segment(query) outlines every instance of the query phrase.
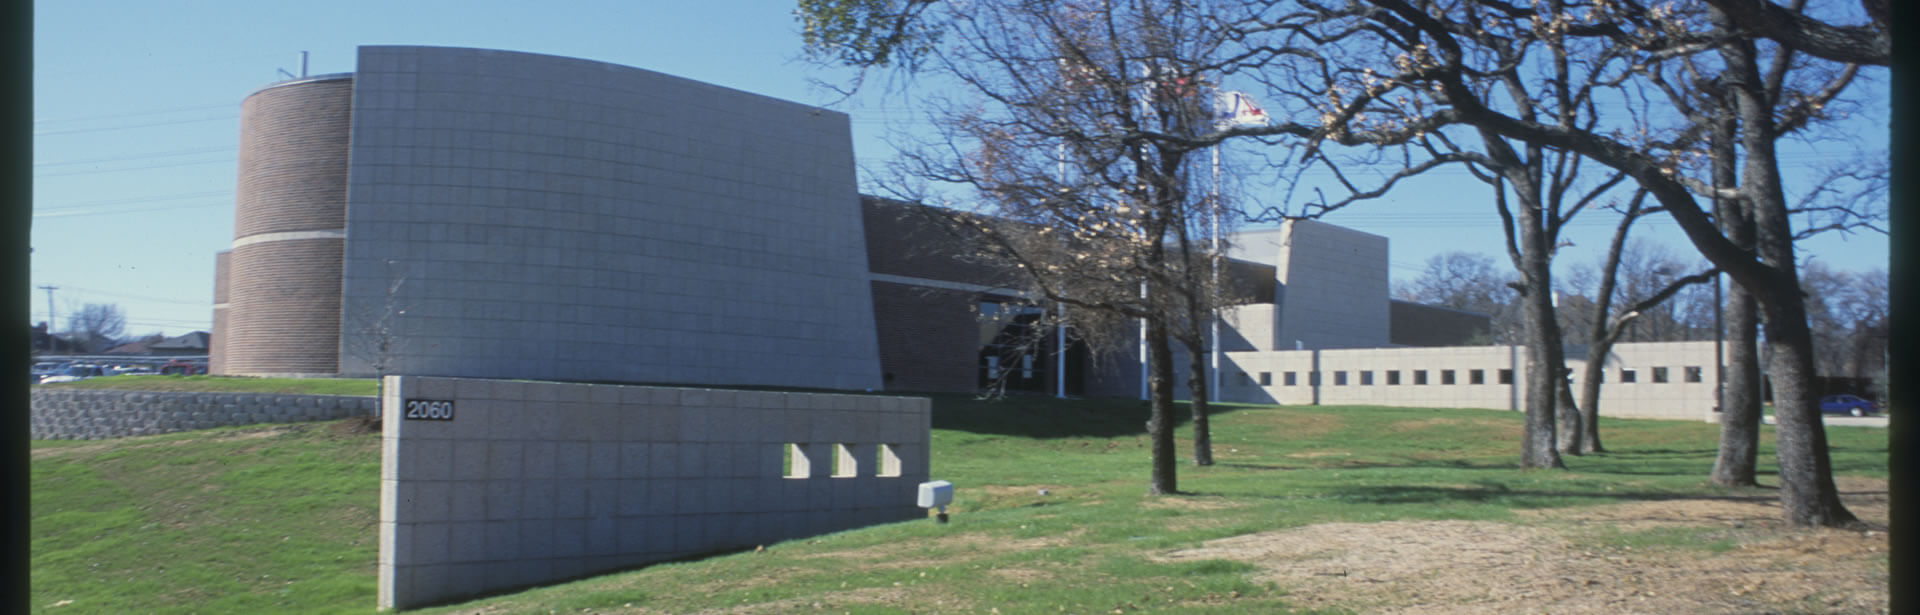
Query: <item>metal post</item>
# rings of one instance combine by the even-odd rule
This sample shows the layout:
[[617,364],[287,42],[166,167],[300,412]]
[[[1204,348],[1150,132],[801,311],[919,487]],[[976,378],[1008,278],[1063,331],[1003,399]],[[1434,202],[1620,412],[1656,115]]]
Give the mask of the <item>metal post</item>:
[[1222,361],[1220,303],[1224,292],[1220,285],[1222,252],[1219,192],[1220,162],[1219,146],[1215,145],[1212,149],[1212,172],[1213,186],[1210,198],[1212,234],[1212,313],[1210,349],[1210,374],[1209,387],[1211,398],[1217,400],[1222,398],[1220,378]]
[[1716,273],[1713,280],[1715,294],[1714,303],[1715,307],[1714,322],[1716,335],[1715,340],[1715,376],[1716,400],[1715,410],[1724,412],[1725,408],[1724,357],[1724,341],[1725,333],[1723,317],[1724,305],[1723,306],[1721,275]]
[[[1150,399],[1149,382],[1149,371],[1147,345],[1147,320],[1143,317],[1139,322],[1139,334],[1138,347],[1140,371],[1140,390],[1139,399],[1146,400]],[[1144,300],[1147,296],[1147,290],[1146,283],[1144,280],[1141,284],[1141,295]]]
[[53,292],[59,288],[57,286],[48,285],[39,287],[39,288],[46,291],[47,295],[49,311],[49,315],[47,323],[47,351],[54,352],[56,347],[54,333],[57,321],[55,314]]

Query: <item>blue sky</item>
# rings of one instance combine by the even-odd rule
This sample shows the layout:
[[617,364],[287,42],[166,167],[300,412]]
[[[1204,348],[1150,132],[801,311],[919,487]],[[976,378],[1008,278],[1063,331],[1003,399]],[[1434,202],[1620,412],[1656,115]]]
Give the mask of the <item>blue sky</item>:
[[[54,285],[54,307],[61,319],[85,303],[118,303],[128,317],[128,334],[179,333],[210,328],[213,254],[231,245],[239,104],[252,91],[282,78],[276,70],[298,71],[298,51],[309,51],[309,73],[350,72],[357,45],[404,44],[495,48],[591,59],[648,69],[811,105],[833,102],[836,96],[809,85],[809,78],[840,79],[796,60],[801,45],[790,2],[418,1],[295,3],[229,0],[151,3],[90,0],[35,2],[35,158],[31,319],[47,318],[47,294],[36,287]],[[1389,237],[1395,279],[1412,276],[1430,255],[1455,249],[1502,255],[1487,189],[1460,173],[1425,180],[1396,195],[1331,215],[1326,221]],[[899,97],[867,96],[833,107],[851,114],[860,164],[878,166],[893,154],[882,138],[887,125],[914,117]],[[1803,245],[1806,255],[1843,270],[1886,268],[1887,237],[1873,233],[1819,238]],[[1803,168],[1847,157],[1860,143],[1883,148],[1887,113],[1882,104],[1857,120],[1859,141],[1797,145],[1788,162]],[[1614,221],[1597,215],[1576,228],[1562,266],[1593,261]],[[1648,227],[1646,235],[1693,261],[1692,251],[1664,217]]]

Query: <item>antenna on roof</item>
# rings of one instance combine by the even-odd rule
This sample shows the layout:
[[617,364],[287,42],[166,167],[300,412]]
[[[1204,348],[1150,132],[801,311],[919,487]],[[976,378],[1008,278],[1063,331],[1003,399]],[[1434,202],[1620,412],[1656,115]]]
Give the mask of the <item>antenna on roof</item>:
[[296,79],[302,79],[308,77],[308,51],[299,51],[299,73],[297,76],[285,69],[276,68],[276,72],[289,80]]

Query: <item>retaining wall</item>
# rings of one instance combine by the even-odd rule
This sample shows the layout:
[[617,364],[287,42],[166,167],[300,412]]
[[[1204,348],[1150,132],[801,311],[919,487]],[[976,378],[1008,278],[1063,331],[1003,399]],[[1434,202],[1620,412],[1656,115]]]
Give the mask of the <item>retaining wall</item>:
[[376,414],[377,397],[235,393],[189,393],[95,390],[36,389],[30,395],[30,434],[33,439],[97,439],[149,435],[226,426],[330,420]]
[[927,515],[914,504],[917,486],[929,476],[930,401],[925,398],[389,376],[384,386],[383,442],[377,600],[379,608],[409,608],[613,570]]

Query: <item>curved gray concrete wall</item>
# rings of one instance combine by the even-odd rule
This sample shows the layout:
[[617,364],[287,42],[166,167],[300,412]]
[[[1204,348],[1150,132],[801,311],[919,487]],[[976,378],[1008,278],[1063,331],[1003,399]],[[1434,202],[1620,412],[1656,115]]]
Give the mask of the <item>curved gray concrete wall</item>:
[[641,70],[585,60],[477,49],[362,46],[354,79],[341,359],[345,374],[389,373],[493,378],[766,385],[856,389],[881,387],[848,118],[843,114]]
[[159,434],[225,426],[331,420],[376,414],[378,399],[373,397],[236,393],[185,393],[91,390],[36,389],[30,395],[30,433],[32,439],[97,439]]

